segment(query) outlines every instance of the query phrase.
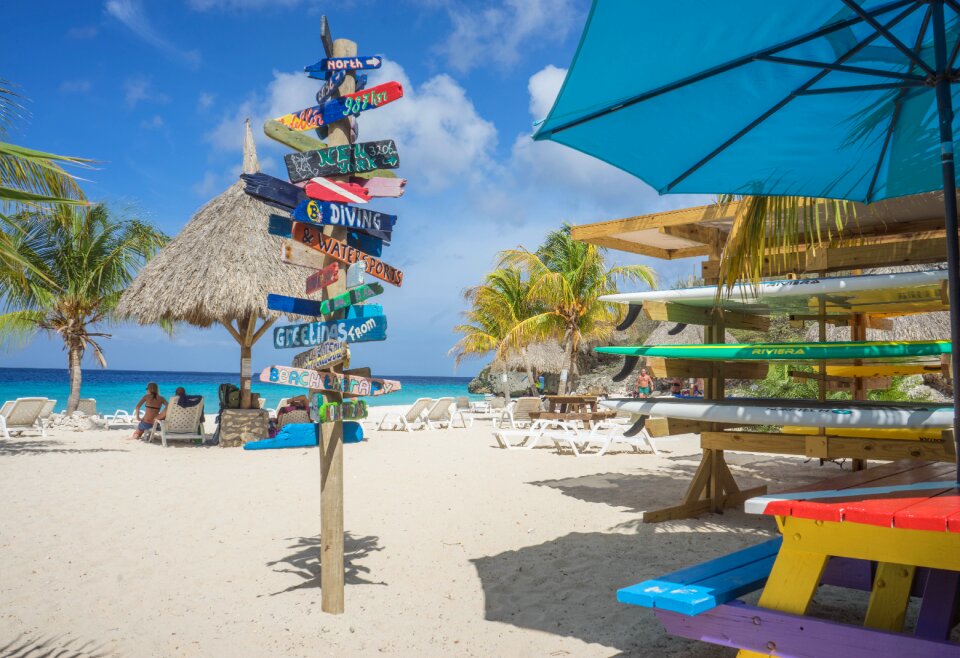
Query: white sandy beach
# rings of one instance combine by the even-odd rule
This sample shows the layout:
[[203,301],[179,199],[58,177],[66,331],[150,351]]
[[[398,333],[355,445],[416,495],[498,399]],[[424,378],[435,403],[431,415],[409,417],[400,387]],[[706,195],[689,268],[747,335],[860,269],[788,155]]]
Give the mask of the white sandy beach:
[[[260,451],[179,445],[168,448],[127,440],[128,431],[55,432],[49,437],[0,441],[0,601],[0,647],[38,644],[105,656],[316,656],[320,655],[473,656],[729,656],[732,651],[666,636],[649,611],[615,603],[615,589],[757,542],[775,532],[773,521],[736,512],[656,525],[640,524],[640,510],[678,503],[698,460],[694,437],[660,439],[663,457],[623,452],[596,457],[559,456],[551,449],[508,451],[495,448],[488,421],[478,421],[473,428],[409,433],[371,431],[365,443],[345,446],[345,509],[348,566],[345,615],[322,614],[318,587],[319,461],[317,449]],[[758,455],[728,456],[742,487],[766,483],[780,489],[838,474],[837,465]]]

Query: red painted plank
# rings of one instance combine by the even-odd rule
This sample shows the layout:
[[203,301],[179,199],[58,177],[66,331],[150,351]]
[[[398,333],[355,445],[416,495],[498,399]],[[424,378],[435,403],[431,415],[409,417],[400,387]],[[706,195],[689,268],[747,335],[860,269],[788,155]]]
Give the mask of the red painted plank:
[[955,514],[960,514],[960,492],[955,485],[943,490],[935,497],[926,499],[898,512],[893,516],[892,523],[894,527],[905,529],[926,530],[941,532],[948,531],[948,519]]
[[960,513],[950,515],[947,520],[947,528],[948,532],[955,532],[960,533]]
[[[939,494],[943,489],[931,489],[923,491],[899,492],[882,494],[847,503],[843,515],[844,521],[889,527],[893,524],[894,515],[898,512]],[[955,467],[951,464],[930,464],[897,476],[896,482],[884,481],[873,483],[879,486],[890,486],[929,482],[942,481],[946,484],[954,479]]]

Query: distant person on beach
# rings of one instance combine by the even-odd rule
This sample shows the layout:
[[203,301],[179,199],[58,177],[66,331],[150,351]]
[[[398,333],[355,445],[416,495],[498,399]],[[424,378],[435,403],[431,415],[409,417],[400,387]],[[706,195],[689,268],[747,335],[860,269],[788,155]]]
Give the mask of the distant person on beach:
[[[151,428],[161,411],[168,403],[166,399],[159,395],[158,385],[152,382],[147,384],[146,393],[137,404],[135,410],[135,417],[138,421],[138,425],[130,438],[140,438],[144,432]],[[143,418],[140,417],[140,409],[142,405],[145,408]]]
[[640,374],[637,379],[635,389],[635,393],[634,397],[641,398],[648,398],[653,392],[654,381],[645,368],[642,368]]
[[682,392],[682,387],[683,385],[681,379],[678,377],[674,377],[671,382],[671,387],[670,391],[672,395],[679,396]]

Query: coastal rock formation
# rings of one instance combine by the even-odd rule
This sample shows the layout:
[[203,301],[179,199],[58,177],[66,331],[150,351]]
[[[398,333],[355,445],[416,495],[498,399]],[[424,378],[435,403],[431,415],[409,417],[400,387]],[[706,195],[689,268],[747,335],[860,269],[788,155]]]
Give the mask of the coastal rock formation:
[[50,418],[51,426],[60,429],[70,430],[79,432],[86,431],[105,429],[107,428],[107,422],[99,417],[87,415],[79,411],[77,411],[72,414],[52,414]]

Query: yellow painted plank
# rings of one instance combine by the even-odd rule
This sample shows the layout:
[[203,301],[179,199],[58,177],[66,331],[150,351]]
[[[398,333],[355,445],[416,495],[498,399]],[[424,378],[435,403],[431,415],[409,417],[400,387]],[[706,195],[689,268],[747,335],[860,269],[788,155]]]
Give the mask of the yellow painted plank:
[[828,555],[960,571],[960,533],[939,532],[893,528],[861,524],[825,521],[787,517],[779,517],[784,540],[784,549],[815,552]]
[[[933,440],[938,441],[942,440],[942,429],[912,429],[908,428],[888,429],[866,428],[831,428],[825,431],[830,436],[885,439],[916,440]],[[784,434],[801,435],[813,435],[818,433],[819,428],[803,426],[784,426],[780,429]]]
[[864,627],[893,632],[902,632],[905,614],[910,595],[910,591],[916,567],[907,564],[881,563],[878,567],[873,586],[864,623]]

